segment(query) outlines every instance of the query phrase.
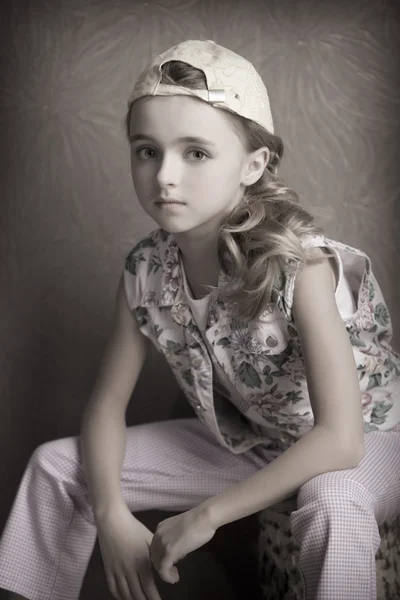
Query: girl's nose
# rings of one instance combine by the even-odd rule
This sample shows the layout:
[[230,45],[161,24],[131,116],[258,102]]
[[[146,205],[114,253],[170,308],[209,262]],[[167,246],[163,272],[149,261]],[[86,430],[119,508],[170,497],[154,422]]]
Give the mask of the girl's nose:
[[180,167],[178,158],[171,155],[164,155],[159,168],[157,175],[157,180],[160,187],[163,187],[171,185],[175,185],[178,183],[180,175]]

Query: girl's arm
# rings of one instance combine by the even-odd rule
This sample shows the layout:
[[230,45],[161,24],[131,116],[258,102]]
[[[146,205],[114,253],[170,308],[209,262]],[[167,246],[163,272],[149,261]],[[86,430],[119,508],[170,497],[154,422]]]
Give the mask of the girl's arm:
[[117,505],[125,504],[120,487],[121,472],[126,446],[126,429],[125,414],[131,395],[144,362],[150,341],[144,337],[131,313],[127,302],[122,274],[117,293],[113,330],[105,350],[102,362],[96,382],[82,417],[81,430],[81,441],[84,471],[96,522],[107,516]]
[[[315,423],[312,429],[271,463],[251,477],[232,486],[222,493],[207,500],[195,508],[205,514],[215,528],[257,512],[290,496],[313,477],[330,471],[354,468],[364,456],[364,436],[361,398],[354,356],[348,335],[337,307],[334,293],[333,270],[328,260],[324,259],[320,263],[304,266],[296,277],[293,312],[301,343],[309,392]],[[318,248],[313,250],[314,257],[323,257],[323,251]]]

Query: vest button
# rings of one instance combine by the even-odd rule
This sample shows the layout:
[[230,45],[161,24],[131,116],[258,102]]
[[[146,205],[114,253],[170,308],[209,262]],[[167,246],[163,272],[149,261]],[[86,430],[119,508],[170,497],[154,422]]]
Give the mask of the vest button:
[[196,405],[196,409],[199,410],[201,410],[202,407],[200,403],[197,403]]

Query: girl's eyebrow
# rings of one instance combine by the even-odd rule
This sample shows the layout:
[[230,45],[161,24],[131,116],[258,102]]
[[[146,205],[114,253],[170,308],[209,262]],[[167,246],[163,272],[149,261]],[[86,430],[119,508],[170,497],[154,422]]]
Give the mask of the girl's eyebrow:
[[[211,146],[216,146],[216,144],[204,138],[195,136],[186,136],[175,139],[175,143],[198,143]],[[129,138],[130,143],[140,140],[150,140],[156,143],[156,141],[154,137],[140,133],[132,135],[130,135]]]

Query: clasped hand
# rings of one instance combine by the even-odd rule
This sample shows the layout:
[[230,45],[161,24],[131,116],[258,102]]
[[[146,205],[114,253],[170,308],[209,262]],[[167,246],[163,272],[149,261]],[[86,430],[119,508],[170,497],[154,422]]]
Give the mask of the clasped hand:
[[212,539],[216,530],[205,511],[197,507],[186,512],[166,519],[160,522],[157,527],[150,546],[150,555],[154,567],[162,579],[168,583],[176,583],[179,579],[179,575],[176,563],[188,554],[202,546]]

